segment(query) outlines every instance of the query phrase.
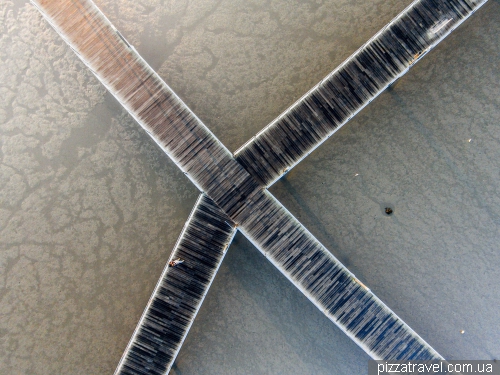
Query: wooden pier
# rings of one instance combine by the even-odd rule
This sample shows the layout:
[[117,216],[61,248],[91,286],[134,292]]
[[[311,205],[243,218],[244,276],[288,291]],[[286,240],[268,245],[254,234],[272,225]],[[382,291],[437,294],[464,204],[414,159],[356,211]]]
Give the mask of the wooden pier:
[[179,258],[185,261],[175,267],[166,266],[117,368],[114,374],[149,374],[156,375],[167,374],[189,330],[220,265],[236,231],[233,223],[206,195],[201,194],[175,246],[170,260]]
[[149,134],[153,139],[200,190],[214,200],[225,213],[234,218],[245,204],[245,199],[261,189],[259,185],[224,146],[182,101],[125,40],[100,11],[90,0],[32,0],[48,21],[110,92]]
[[388,87],[408,71],[411,66],[434,47],[481,6],[487,0],[420,0],[415,1],[336,69],[248,142],[235,152],[236,159],[263,186],[270,186],[322,143]]
[[210,285],[235,231],[236,222],[244,235],[295,285],[322,311],[373,358],[392,360],[442,359],[440,355],[412,330],[334,257],[265,188],[303,158],[403,73],[417,60],[485,2],[468,0],[424,0],[415,2],[342,65],[287,111],[238,151],[236,159],[144,61],[116,30],[90,0],[32,0],[46,18],[100,80],[179,167],[204,194],[199,199],[172,254],[187,261],[176,268],[166,268],[115,373],[162,374],[167,373]]
[[435,360],[443,358],[363,284],[340,262],[293,216],[266,190],[263,190],[248,209],[253,213],[239,226],[243,234],[312,302],[331,320],[374,359],[395,360]]

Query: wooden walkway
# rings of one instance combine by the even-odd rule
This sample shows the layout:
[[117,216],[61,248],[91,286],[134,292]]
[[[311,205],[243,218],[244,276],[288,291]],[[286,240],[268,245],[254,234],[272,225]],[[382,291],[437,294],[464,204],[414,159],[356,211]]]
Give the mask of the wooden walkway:
[[294,217],[267,191],[263,190],[248,208],[252,213],[240,226],[242,233],[295,285],[331,320],[374,359],[395,360],[420,360],[441,359],[443,358],[368,289],[342,264]]
[[268,187],[303,159],[389,86],[408,71],[413,64],[447,36],[453,30],[478,9],[487,0],[419,0],[414,2],[335,70],[253,138],[235,152],[236,159],[263,186]]
[[90,0],[32,0],[32,2],[61,36],[104,85],[199,189],[213,199],[230,217],[234,217],[245,204],[245,199],[260,189],[259,185],[224,146],[125,40]]
[[117,368],[115,374],[164,374],[168,372],[192,324],[236,231],[233,222],[203,193],[198,200],[178,240],[170,259],[181,258],[185,262],[175,267],[166,266],[159,281]]
[[205,193],[198,202],[172,254],[186,260],[185,264],[165,271],[121,361],[116,373],[166,373],[186,335],[234,233],[233,223],[238,223],[239,228],[260,251],[322,311],[369,354],[376,359],[437,359],[442,357],[436,352],[363,285],[336,259],[264,188],[318,145],[405,71],[430,48],[485,1],[455,0],[417,1],[337,70],[324,80],[289,110],[240,150],[236,160],[229,152],[144,61],[114,28],[90,0],[32,0],[41,12],[84,62],[201,191]]

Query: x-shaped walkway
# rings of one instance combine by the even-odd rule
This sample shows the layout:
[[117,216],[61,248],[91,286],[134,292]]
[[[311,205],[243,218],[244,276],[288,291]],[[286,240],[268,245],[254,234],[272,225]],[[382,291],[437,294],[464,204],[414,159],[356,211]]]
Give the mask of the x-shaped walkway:
[[116,30],[90,0],[68,0],[44,1],[36,0],[35,4],[59,33],[100,80],[202,192],[171,255],[186,260],[181,266],[165,269],[159,282],[117,369],[117,373],[159,374],[168,372],[195,317],[237,228],[296,286],[322,311],[374,359],[438,359],[442,357],[400,319],[334,257],[266,189],[311,152],[406,71],[419,59],[485,2],[469,0],[429,0],[415,1],[353,55],[283,114],[232,155],[147,64]]

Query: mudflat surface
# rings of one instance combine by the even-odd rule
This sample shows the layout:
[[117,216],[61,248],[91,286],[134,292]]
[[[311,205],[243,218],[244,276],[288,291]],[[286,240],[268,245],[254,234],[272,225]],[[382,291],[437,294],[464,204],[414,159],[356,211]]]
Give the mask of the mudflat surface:
[[[197,196],[197,191],[96,80],[30,4],[6,0],[0,6],[0,374],[112,374]],[[450,359],[491,359],[500,357],[500,286],[500,203],[499,198],[500,80],[497,68],[500,58],[500,2],[492,0],[402,78],[271,189],[281,202],[353,272],[441,354]],[[333,69],[405,7],[410,1],[158,1],[100,1],[96,2],[111,21],[231,151],[240,146]],[[368,357],[313,306],[241,236],[237,235],[173,368],[171,374],[366,374]],[[385,206],[394,209],[391,216],[384,214]]]

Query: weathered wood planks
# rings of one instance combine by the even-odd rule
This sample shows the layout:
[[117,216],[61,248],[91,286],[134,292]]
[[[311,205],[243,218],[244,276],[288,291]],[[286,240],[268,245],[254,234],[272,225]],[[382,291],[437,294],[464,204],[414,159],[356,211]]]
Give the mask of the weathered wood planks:
[[277,201],[262,187],[268,186],[315,148],[408,69],[417,60],[485,2],[469,0],[424,0],[415,2],[342,65],[293,106],[237,152],[237,161],[230,153],[143,60],[89,0],[32,0],[49,21],[101,81],[205,195],[200,198],[172,254],[187,260],[180,268],[166,269],[126,350],[116,373],[164,373],[168,371],[207,291],[234,233],[233,221],[239,224],[241,230],[271,262],[321,310],[372,357],[387,359],[440,359],[440,355],[413,331],[336,259]]
[[263,186],[268,187],[315,149],[397,79],[406,73],[411,66],[486,2],[486,0],[418,0],[413,3],[336,69],[248,142],[235,152],[236,159]]
[[242,222],[240,227],[243,234],[297,287],[331,320],[373,358],[389,360],[428,360],[443,359],[440,355],[393,312],[365,286],[341,263],[293,216],[268,192],[264,190],[252,200],[248,208],[252,213]]
[[170,259],[181,258],[185,262],[175,267],[166,266],[119,364],[115,374],[164,374],[168,372],[189,330],[220,265],[236,231],[233,223],[206,195],[201,194],[178,240]]
[[257,183],[222,144],[167,85],[123,38],[93,3],[89,0],[32,0],[46,18],[96,76],[151,136],[155,141],[200,190],[212,198],[229,216],[234,217],[245,204],[245,199],[260,189]]

